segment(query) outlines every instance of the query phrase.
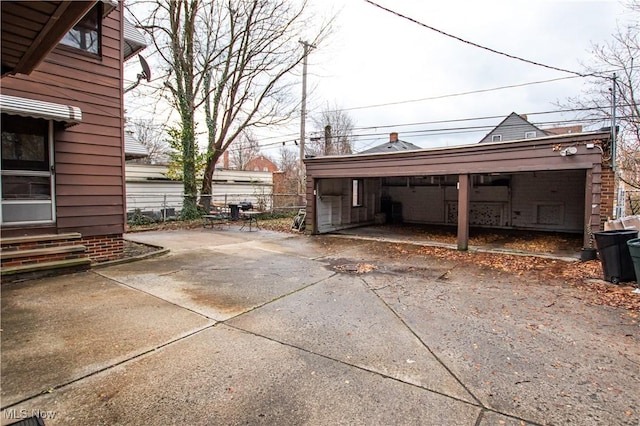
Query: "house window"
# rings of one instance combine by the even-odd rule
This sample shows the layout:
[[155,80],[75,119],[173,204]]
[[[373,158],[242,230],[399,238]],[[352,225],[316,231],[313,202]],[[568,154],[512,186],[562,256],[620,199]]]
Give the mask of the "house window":
[[51,142],[53,131],[52,122],[48,120],[27,118],[2,114],[1,148],[1,203],[0,216],[2,224],[39,223],[51,222],[54,220],[52,162],[52,146]]
[[101,52],[102,2],[98,2],[63,38],[60,43],[67,46],[92,54],[100,56]]
[[494,142],[498,142],[502,141],[502,135],[500,134],[494,134],[496,135],[492,135],[492,137],[491,141]]
[[525,139],[531,138],[535,138],[536,136],[536,131],[529,131],[524,133],[526,134],[524,135]]
[[358,207],[362,206],[363,194],[363,183],[362,179],[352,179],[352,207]]

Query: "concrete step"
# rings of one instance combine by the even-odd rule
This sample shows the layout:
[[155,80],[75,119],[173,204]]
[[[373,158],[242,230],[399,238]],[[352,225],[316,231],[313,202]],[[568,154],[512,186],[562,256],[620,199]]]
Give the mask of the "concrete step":
[[5,278],[19,275],[22,276],[28,273],[32,274],[35,276],[43,276],[42,272],[56,271],[56,272],[62,269],[67,269],[77,271],[88,269],[92,261],[88,258],[76,258],[74,259],[69,259],[37,263],[23,264],[15,266],[2,267],[1,274],[3,278],[3,282],[7,282]]
[[3,283],[14,281],[20,279],[28,279],[48,275],[85,270],[91,266],[91,260],[86,256],[87,247],[79,243],[83,236],[78,233],[68,233],[64,234],[51,234],[3,238],[1,242],[0,259],[1,264],[0,273]]
[[18,250],[5,250],[7,249],[0,250],[0,258],[3,262],[3,264],[12,260],[33,257],[33,258],[67,254],[82,253],[86,252],[86,247],[83,245],[71,245],[67,246],[61,246],[32,249]]

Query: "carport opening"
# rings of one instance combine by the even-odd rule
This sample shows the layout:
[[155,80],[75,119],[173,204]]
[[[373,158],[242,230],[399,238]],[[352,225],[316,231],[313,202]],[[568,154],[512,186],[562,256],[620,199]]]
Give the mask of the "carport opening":
[[[498,173],[476,174],[470,176],[468,221],[470,232],[469,245],[548,253],[577,254],[583,248],[585,224],[585,196],[586,174],[585,170],[565,170],[515,173]],[[400,176],[358,179],[319,179],[316,192],[317,224],[319,233],[336,232],[369,236],[409,239],[424,240],[455,244],[458,224],[459,192],[459,175],[425,175],[421,176]]]

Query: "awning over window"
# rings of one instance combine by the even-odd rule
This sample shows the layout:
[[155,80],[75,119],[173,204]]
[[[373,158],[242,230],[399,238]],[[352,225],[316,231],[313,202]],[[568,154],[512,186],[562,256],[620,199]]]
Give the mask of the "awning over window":
[[134,25],[125,18],[123,21],[124,47],[123,56],[125,61],[127,60],[137,53],[144,49],[147,45],[146,41],[144,37],[138,30]]
[[82,113],[79,107],[36,100],[0,94],[0,112],[12,115],[17,115],[25,117],[38,118],[59,122],[63,122],[67,128],[82,121]]

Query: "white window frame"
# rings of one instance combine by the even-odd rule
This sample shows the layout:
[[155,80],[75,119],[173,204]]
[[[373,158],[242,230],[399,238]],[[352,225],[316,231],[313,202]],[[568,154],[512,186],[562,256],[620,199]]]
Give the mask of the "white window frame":
[[[49,153],[49,171],[29,171],[7,170],[2,170],[0,165],[0,223],[3,226],[15,226],[35,224],[53,224],[56,222],[55,187],[55,173],[52,172],[54,164],[54,124],[52,120],[48,120],[48,130],[47,141]],[[50,200],[6,200],[2,199],[2,176],[9,176],[7,175],[20,176],[38,176],[49,177],[50,181]],[[46,204],[50,205],[51,219],[43,220],[17,221],[5,222],[3,216],[3,205],[42,205]]]
[[352,179],[352,207],[362,207],[363,203],[364,194],[363,181],[362,179]]
[[492,134],[491,141],[494,142],[501,142],[502,140],[502,135],[500,134],[494,134],[493,136]]
[[527,131],[526,133],[525,131],[524,138],[526,139],[533,138],[537,137],[537,132],[535,131]]

